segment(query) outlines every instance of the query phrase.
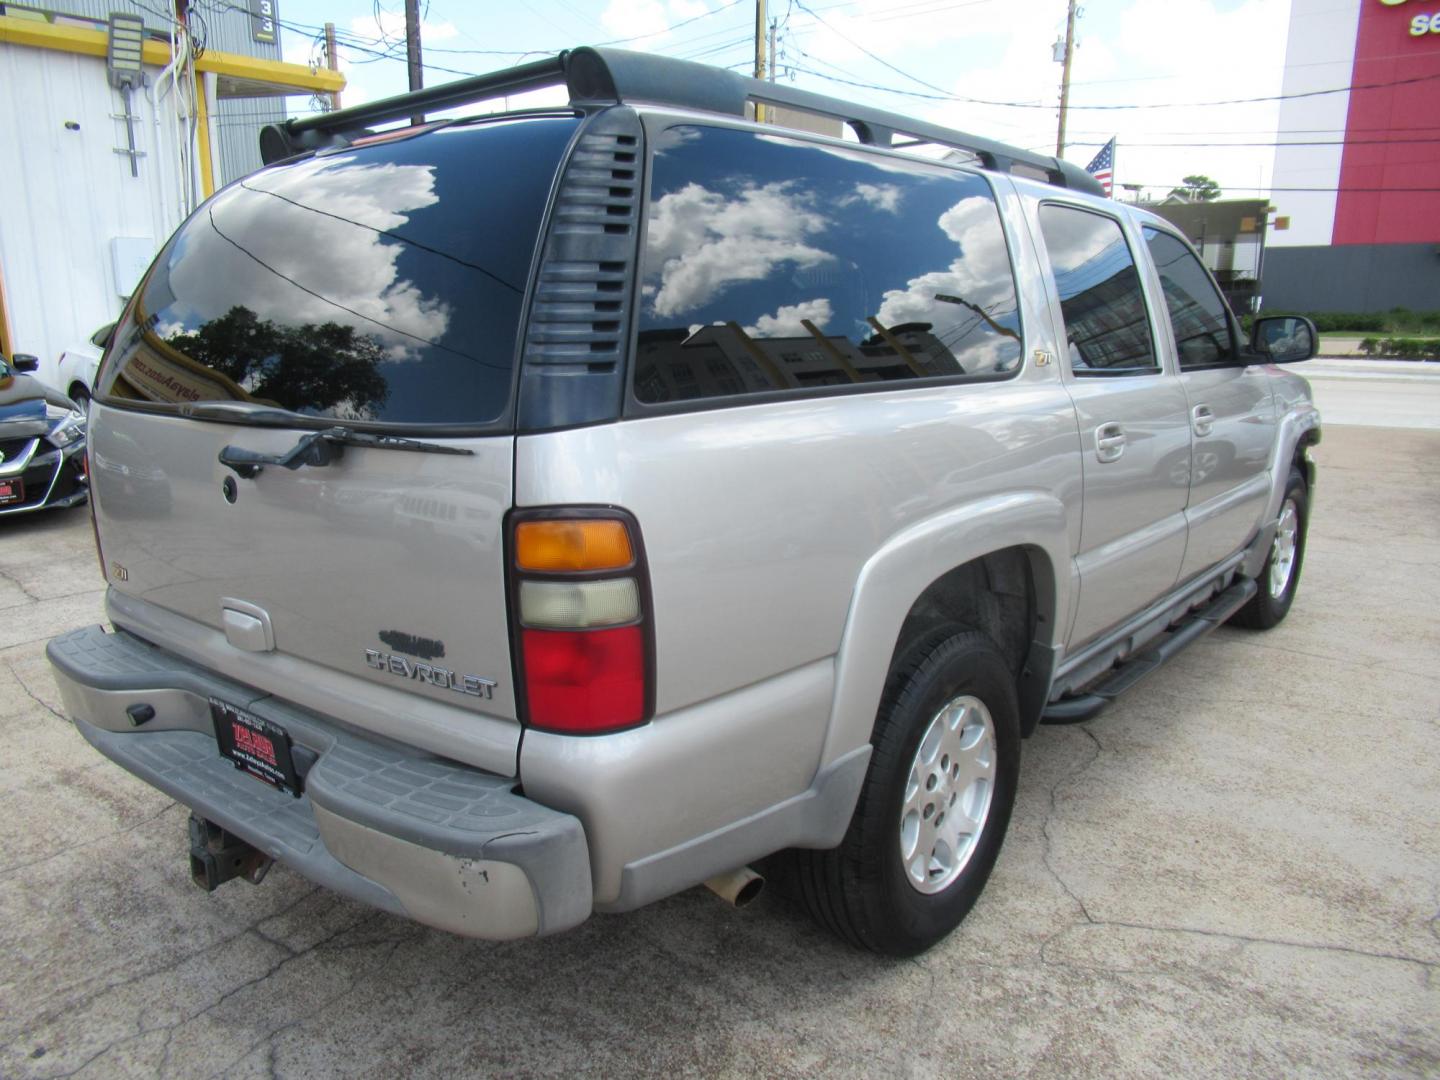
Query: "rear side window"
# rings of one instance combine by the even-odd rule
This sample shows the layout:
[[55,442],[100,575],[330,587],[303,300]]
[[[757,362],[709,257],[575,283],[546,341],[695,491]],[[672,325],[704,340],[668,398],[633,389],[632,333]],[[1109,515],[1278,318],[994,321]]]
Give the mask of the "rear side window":
[[1044,204],[1039,211],[1041,229],[1062,308],[1072,370],[1078,375],[1154,373],[1160,371],[1136,265],[1120,226],[1115,219],[1070,206]]
[[642,274],[638,349],[634,367],[634,394],[641,403],[652,404],[942,378],[960,381],[1001,377],[1018,371],[1022,350],[1014,277],[994,197],[984,178],[954,171],[766,134],[700,126],[678,126],[656,139]]
[[226,188],[193,215],[163,250],[117,337],[96,387],[101,398],[164,410],[186,403],[240,400],[305,415],[387,425],[480,425],[507,413],[521,305],[551,183],[577,120],[567,116],[458,125],[417,137],[327,154],[263,170]]
[[1143,232],[1161,281],[1164,295],[1175,337],[1181,370],[1186,370],[1230,363],[1234,357],[1235,351],[1228,314],[1220,295],[1205,269],[1193,253],[1176,238],[1158,230],[1146,227]]

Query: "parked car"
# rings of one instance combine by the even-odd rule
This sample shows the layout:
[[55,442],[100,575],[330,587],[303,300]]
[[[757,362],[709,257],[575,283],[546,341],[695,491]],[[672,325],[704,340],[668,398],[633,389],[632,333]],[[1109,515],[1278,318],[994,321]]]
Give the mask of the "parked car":
[[[1042,722],[1080,722],[1221,622],[1264,628],[1286,617],[1300,580],[1319,420],[1306,382],[1274,366],[1315,352],[1313,324],[1259,319],[1248,343],[1192,247],[1158,216],[1111,201],[1075,166],[942,127],[676,60],[584,48],[544,62],[266,129],[263,170],[215,195],[165,246],[116,330],[91,403],[96,522],[111,626],[75,630],[48,646],[67,711],[97,750],[190,808],[191,873],[207,889],[238,875],[256,882],[275,860],[346,896],[460,934],[496,939],[560,932],[597,912],[623,912],[702,882],[738,902],[777,866],[818,920],[855,945],[903,956],[940,941],[975,903],[998,856],[1020,779],[1021,742]],[[568,83],[572,106],[372,132],[373,126],[549,83]],[[846,119],[859,142],[752,122],[752,99]],[[127,462],[161,473],[168,497],[148,513],[115,480]],[[975,164],[927,161],[891,145],[900,136],[969,151]]]
[[95,378],[102,355],[116,324],[112,322],[99,328],[84,342],[71,346],[62,352],[57,362],[53,379],[46,380],[77,403],[83,411],[88,405]]
[[86,423],[85,414],[72,402],[28,374],[38,367],[38,358],[28,354],[15,354],[8,362],[0,355],[0,516],[76,505],[86,500],[87,488],[84,451]]

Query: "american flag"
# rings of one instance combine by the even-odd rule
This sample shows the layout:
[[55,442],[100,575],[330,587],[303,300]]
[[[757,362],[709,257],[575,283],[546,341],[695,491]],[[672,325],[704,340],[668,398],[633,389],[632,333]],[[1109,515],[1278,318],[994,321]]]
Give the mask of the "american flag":
[[1116,145],[1116,138],[1112,138],[1086,167],[1086,171],[1093,175],[1101,184],[1107,197],[1113,197],[1113,184],[1114,160]]

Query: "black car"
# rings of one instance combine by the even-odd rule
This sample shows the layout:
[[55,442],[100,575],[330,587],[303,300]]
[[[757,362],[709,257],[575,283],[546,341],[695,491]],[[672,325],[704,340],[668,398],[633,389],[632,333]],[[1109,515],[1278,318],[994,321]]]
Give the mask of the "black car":
[[0,516],[49,508],[73,506],[85,501],[88,491],[84,450],[87,418],[74,402],[24,372],[35,370],[36,358],[18,354],[9,362],[0,356]]

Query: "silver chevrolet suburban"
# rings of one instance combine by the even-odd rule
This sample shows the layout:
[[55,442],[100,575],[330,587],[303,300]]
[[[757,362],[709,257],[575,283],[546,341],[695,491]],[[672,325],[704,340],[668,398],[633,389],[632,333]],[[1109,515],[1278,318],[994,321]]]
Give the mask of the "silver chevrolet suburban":
[[[704,883],[743,901],[774,866],[817,919],[853,944],[898,956],[929,948],[960,922],[994,867],[1016,795],[1022,741],[1042,722],[1078,722],[1223,621],[1264,629],[1286,616],[1300,575],[1319,421],[1306,383],[1274,366],[1313,355],[1317,336],[1305,319],[1259,319],[1247,340],[1188,242],[1157,216],[1106,200],[1075,166],[946,128],[693,64],[613,50],[580,48],[550,60],[266,129],[263,169],[216,193],[170,239],[136,293],[105,354],[90,410],[92,503],[111,623],[58,636],[48,648],[68,713],[98,751],[190,808],[190,867],[201,886],[262,877],[274,861],[364,903],[460,934],[497,940],[552,933]],[[406,119],[552,84],[568,87],[570,106],[437,120]],[[755,102],[807,114],[843,138],[754,121]]]

